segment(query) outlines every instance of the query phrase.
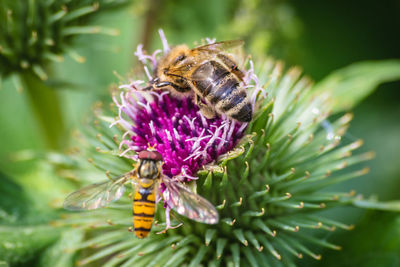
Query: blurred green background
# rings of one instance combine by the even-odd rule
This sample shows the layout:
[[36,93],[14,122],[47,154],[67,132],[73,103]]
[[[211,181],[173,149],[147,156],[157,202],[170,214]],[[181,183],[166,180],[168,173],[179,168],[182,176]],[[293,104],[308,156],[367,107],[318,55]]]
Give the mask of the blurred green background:
[[[242,39],[246,41],[246,50],[255,58],[267,55],[285,61],[287,66],[298,65],[303,67],[304,73],[319,82],[333,71],[358,61],[392,59],[400,59],[400,2],[395,0],[380,1],[325,1],[231,0],[217,1],[151,0],[147,1],[134,1],[129,5],[98,15],[89,23],[119,29],[119,36],[96,35],[79,35],[73,41],[74,49],[87,60],[81,64],[66,55],[64,62],[49,65],[51,72],[50,80],[61,81],[64,86],[53,86],[60,98],[61,110],[65,119],[66,129],[70,133],[84,124],[84,116],[91,114],[91,106],[98,100],[109,100],[108,86],[119,81],[113,72],[126,76],[137,62],[133,53],[140,42],[150,50],[161,47],[157,30],[162,27],[170,44],[186,43],[191,44],[205,37],[214,37],[218,40]],[[68,182],[56,177],[52,170],[35,160],[15,161],[16,152],[30,150],[45,152],[48,148],[43,136],[43,130],[32,110],[32,103],[25,90],[18,92],[11,77],[3,77],[0,94],[0,221],[4,227],[20,225],[25,227],[39,225],[57,216],[57,211],[50,208],[49,202],[58,198],[59,202],[72,187]],[[368,175],[341,185],[341,190],[349,191],[353,189],[365,195],[375,195],[381,200],[400,199],[400,81],[382,84],[353,110],[355,117],[346,139],[360,138],[364,140],[363,151],[375,150],[376,158],[366,164],[372,168]],[[323,251],[323,259],[318,262],[302,261],[303,265],[337,266],[339,261],[344,266],[400,266],[400,216],[395,214],[347,209],[334,211],[334,216],[347,223],[361,225],[349,233],[337,233],[329,238],[334,242],[343,246],[343,251]],[[26,262],[21,262],[20,266],[36,264],[44,266],[40,258],[42,248],[38,247],[33,253],[24,255]],[[65,137],[65,147],[71,144],[69,138]],[[0,243],[6,238],[0,230]]]

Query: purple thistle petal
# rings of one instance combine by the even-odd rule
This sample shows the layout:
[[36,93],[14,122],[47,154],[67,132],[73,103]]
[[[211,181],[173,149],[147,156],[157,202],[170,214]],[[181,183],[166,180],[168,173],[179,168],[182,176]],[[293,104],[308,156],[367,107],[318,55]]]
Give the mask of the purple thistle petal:
[[168,53],[170,49],[166,38],[164,33],[162,29],[159,29],[159,33],[163,46],[163,50],[164,54]]
[[[171,178],[178,175],[181,175],[189,179],[194,179],[195,173],[205,165],[215,161],[219,156],[228,152],[234,148],[243,135],[243,124],[230,120],[220,118],[208,119],[203,118],[198,108],[190,97],[178,99],[164,92],[152,92],[140,101],[132,103],[129,99],[134,90],[132,88],[131,91],[120,95],[120,99],[121,104],[115,99],[117,105],[120,111],[120,118],[118,122],[125,127],[128,122],[122,117],[128,117],[131,121],[131,132],[134,134],[125,134],[130,137],[130,141],[125,139],[124,143],[132,150],[138,152],[147,148],[148,144],[156,146],[156,150],[162,154],[164,161],[163,170],[163,174]],[[129,149],[123,152],[122,156],[130,150]]]

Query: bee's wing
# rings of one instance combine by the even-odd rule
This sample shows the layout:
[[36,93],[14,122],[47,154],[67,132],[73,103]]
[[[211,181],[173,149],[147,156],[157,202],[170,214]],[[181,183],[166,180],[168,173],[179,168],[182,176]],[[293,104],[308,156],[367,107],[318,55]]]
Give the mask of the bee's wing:
[[125,190],[124,184],[129,180],[129,174],[124,174],[126,175],[121,176],[114,180],[94,184],[87,186],[68,195],[63,204],[64,208],[68,210],[72,210],[76,211],[81,210],[90,210],[95,209],[106,206],[110,202],[117,200],[122,196]]
[[213,205],[207,200],[199,195],[194,193],[187,187],[181,183],[168,180],[168,178],[162,180],[168,190],[167,195],[167,200],[171,201],[174,206],[173,209],[180,214],[193,220],[204,223],[209,224],[216,224],[219,220],[219,216],[217,211]]
[[201,80],[208,79],[214,70],[211,65],[206,65],[201,71],[197,71],[195,76],[191,77],[188,76],[189,71],[188,70],[193,68],[193,65],[196,65],[200,63],[206,58],[211,58],[216,56],[219,52],[224,51],[229,49],[238,48],[244,44],[244,40],[233,40],[229,41],[224,41],[205,45],[197,47],[192,49],[191,57],[192,61],[188,61],[188,63],[180,66],[176,67],[171,66],[168,71],[169,75],[177,76],[185,79],[186,80]]
[[[213,74],[215,70],[213,65],[209,64],[203,64],[201,68],[198,68],[196,72],[192,74],[190,81],[191,80],[192,80],[196,82],[207,80],[211,77],[213,77]],[[218,78],[220,78],[219,76]]]
[[234,48],[240,47],[240,46],[244,45],[244,41],[242,40],[231,40],[229,41],[223,41],[205,45],[200,46],[192,49],[192,51],[207,51],[214,52],[222,51]]

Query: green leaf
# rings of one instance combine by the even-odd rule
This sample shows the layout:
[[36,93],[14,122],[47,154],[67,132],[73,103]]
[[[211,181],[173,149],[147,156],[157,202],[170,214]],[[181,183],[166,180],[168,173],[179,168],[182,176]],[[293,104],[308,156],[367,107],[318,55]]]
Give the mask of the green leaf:
[[380,84],[400,79],[400,60],[385,60],[383,61],[367,61],[355,63],[335,71],[330,74],[320,82],[315,85],[314,90],[319,92],[328,91],[333,94],[333,112],[335,113],[351,109],[366,97],[372,93]]

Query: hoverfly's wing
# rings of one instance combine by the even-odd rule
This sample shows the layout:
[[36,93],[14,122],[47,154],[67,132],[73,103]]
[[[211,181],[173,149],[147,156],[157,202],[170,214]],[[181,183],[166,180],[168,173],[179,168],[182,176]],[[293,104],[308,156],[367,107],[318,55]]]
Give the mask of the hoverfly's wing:
[[79,210],[91,210],[103,207],[110,203],[110,202],[118,200],[123,194],[125,190],[124,184],[129,180],[129,174],[124,174],[126,175],[121,176],[114,180],[94,184],[87,186],[68,195],[63,204],[64,208],[68,210],[78,211]]
[[166,195],[164,191],[164,197],[169,198],[166,200],[172,202],[174,210],[178,213],[188,218],[202,223],[211,224],[217,224],[219,220],[219,216],[217,211],[213,205],[207,200],[199,195],[194,193],[186,186],[179,182],[171,181],[167,178],[162,180],[168,190]]
[[204,51],[217,52],[235,48],[245,45],[243,40],[231,40],[229,41],[223,41],[205,45],[200,46],[192,49],[194,51]]

